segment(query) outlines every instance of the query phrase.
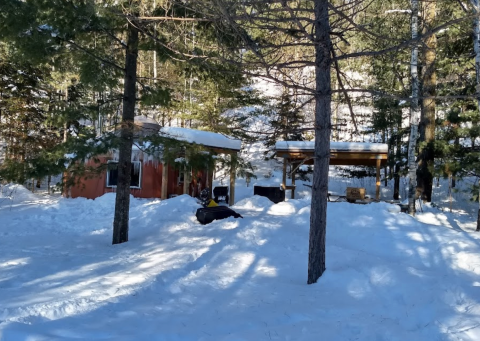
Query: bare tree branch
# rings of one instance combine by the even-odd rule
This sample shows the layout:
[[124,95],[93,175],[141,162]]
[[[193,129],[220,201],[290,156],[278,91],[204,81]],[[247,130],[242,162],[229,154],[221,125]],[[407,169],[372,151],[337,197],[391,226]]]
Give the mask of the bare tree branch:
[[353,107],[349,96],[343,84],[342,77],[340,73],[340,68],[338,62],[335,58],[335,52],[332,46],[331,50],[334,67],[335,70],[337,75],[337,79],[339,86],[341,89],[347,103],[352,121],[354,125],[355,131],[358,135],[358,129],[355,117],[353,110]]

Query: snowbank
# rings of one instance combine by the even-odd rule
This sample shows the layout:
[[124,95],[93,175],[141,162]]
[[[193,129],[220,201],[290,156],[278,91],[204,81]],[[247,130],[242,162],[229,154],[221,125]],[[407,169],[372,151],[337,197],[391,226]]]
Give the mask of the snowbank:
[[342,340],[480,340],[480,235],[452,227],[459,216],[430,208],[423,213],[423,222],[392,209],[392,205],[384,203],[362,205],[328,203],[326,271],[317,284],[306,286],[310,209],[310,200],[303,199],[274,204],[264,197],[252,196],[242,199],[234,207],[244,218],[230,218],[203,226],[196,221],[194,213],[199,206],[193,198],[184,195],[167,200],[132,199],[130,213],[130,242],[111,246],[114,194],[108,194],[94,200],[41,197],[18,186],[15,205],[0,205],[0,232],[2,247],[0,258],[0,340],[178,340]]

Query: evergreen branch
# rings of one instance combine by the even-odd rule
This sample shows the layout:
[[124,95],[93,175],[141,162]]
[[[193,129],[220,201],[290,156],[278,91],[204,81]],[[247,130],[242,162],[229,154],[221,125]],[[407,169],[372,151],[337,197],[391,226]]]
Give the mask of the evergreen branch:
[[[191,54],[181,51],[178,49],[173,48],[173,47],[166,44],[154,35],[146,30],[142,27],[140,26],[136,26],[138,30],[153,40],[159,45],[163,47],[167,50],[173,53],[174,55],[170,55],[169,57],[173,60],[181,62],[186,62],[189,58],[189,60],[196,59],[201,59],[206,60],[211,57],[205,55]],[[180,56],[186,58],[182,60],[179,58],[173,56],[175,55]]]
[[344,19],[355,27],[360,31],[381,40],[391,40],[391,37],[388,37],[380,36],[368,30],[362,26],[356,24],[352,18],[343,13],[343,11],[338,10],[333,4],[329,3],[329,8],[336,14]]
[[100,57],[97,55],[93,53],[84,47],[76,43],[72,40],[68,39],[68,40],[61,38],[59,38],[71,44],[77,48],[78,49],[84,52],[95,59],[96,59],[117,69],[123,71],[121,72],[125,72],[125,69],[113,62]]
[[[478,10],[477,5],[475,2],[476,1],[469,0],[469,1],[473,8],[474,12],[478,12],[479,8]],[[459,0],[457,0],[457,1],[465,12],[469,12],[468,11],[464,4]]]
[[[399,96],[394,94],[384,92],[376,90],[366,89],[354,88],[349,89],[344,90],[348,92],[366,93],[374,95],[385,98],[389,98],[394,99],[406,101],[408,102],[413,99],[410,97]],[[477,98],[475,94],[470,95],[456,95],[434,96],[419,96],[418,99],[434,99],[438,100],[461,99],[470,99],[474,100]],[[343,93],[343,90],[339,89],[340,90],[332,90],[332,93]]]
[[258,51],[258,46],[255,45],[253,41],[245,32],[240,29],[234,19],[232,18],[221,0],[214,0],[218,8],[220,9],[221,13],[230,26],[244,42],[246,47],[264,63],[263,55]]
[[336,60],[342,60],[364,56],[377,56],[407,48],[408,48],[419,43],[440,31],[445,29],[450,26],[464,21],[465,20],[469,20],[475,17],[477,13],[469,15],[463,17],[454,19],[436,27],[422,35],[418,35],[417,38],[404,41],[401,43],[381,50],[375,51],[365,51],[357,52],[346,54],[336,57]]
[[170,21],[191,22],[211,22],[214,20],[205,18],[185,17],[170,17],[166,16],[158,17],[142,17],[126,16],[127,18],[136,20],[137,21],[151,22],[152,21]]
[[115,41],[122,46],[122,48],[126,49],[127,46],[126,45],[122,40],[117,37],[112,33],[108,31],[105,27],[102,26],[101,28],[103,32]]
[[314,42],[314,38],[313,35],[308,34],[305,27],[303,25],[295,14],[290,6],[289,6],[286,2],[282,5],[286,8],[290,15],[292,20],[294,21],[299,29],[300,32],[304,33],[304,36],[309,40],[313,42]]

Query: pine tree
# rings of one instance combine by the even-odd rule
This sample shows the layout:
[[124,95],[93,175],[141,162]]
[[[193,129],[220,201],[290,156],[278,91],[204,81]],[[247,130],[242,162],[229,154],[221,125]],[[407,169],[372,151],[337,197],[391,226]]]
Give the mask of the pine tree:
[[[214,53],[209,25],[202,25],[203,39],[193,50],[188,41],[178,41],[175,36],[189,30],[188,25],[177,25],[176,22],[202,22],[201,18],[190,20],[195,14],[184,2],[168,1],[109,1],[101,3],[96,1],[40,1],[25,2],[9,0],[1,4],[0,10],[2,19],[0,38],[5,41],[33,62],[44,62],[53,68],[68,58],[69,72],[79,78],[78,87],[69,82],[63,87],[62,94],[64,104],[60,111],[64,127],[64,148],[79,147],[78,141],[88,141],[80,137],[92,133],[91,129],[83,134],[69,137],[67,133],[73,126],[80,130],[82,120],[97,121],[96,132],[103,133],[102,125],[109,104],[121,105],[123,118],[116,120],[117,114],[112,113],[114,124],[120,128],[119,135],[108,135],[101,139],[102,148],[96,148],[89,143],[87,147],[92,148],[92,153],[77,152],[72,164],[86,156],[105,149],[107,143],[119,150],[119,175],[114,224],[114,243],[128,241],[129,176],[132,142],[133,117],[137,113],[149,113],[151,108],[166,107],[176,89],[165,88],[176,81],[164,82],[157,78],[152,79],[158,63],[170,62],[171,69],[182,70],[187,65],[201,65],[205,74],[212,73],[212,65],[201,63]],[[242,83],[237,81],[233,86],[222,86],[220,96],[237,87],[232,96],[237,103],[242,102],[238,86]],[[73,100],[68,90],[79,90],[81,85],[90,94]],[[149,53],[155,49],[155,64],[151,70],[145,66]],[[211,79],[225,79],[224,85],[228,85],[228,79],[238,78],[230,69],[223,77]],[[164,114],[163,119],[172,120],[171,114]],[[86,97],[90,97],[85,105],[81,103]],[[39,56],[37,50],[46,51]],[[69,173],[78,174],[70,168]],[[220,129],[220,125],[212,129]]]
[[17,61],[5,46],[1,44],[0,65],[0,110],[1,114],[0,121],[0,139],[5,142],[4,150],[0,151],[5,157],[3,164],[0,164],[0,178],[9,181],[23,183],[29,179],[39,179],[45,176],[58,174],[62,167],[56,162],[56,147],[61,140],[59,127],[54,124],[52,117],[52,112],[48,102],[53,90],[48,85],[49,70],[44,67],[36,67],[27,62]]
[[421,121],[419,126],[420,132],[420,146],[417,176],[417,189],[424,201],[431,202],[432,198],[434,164],[435,154],[434,148],[435,140],[436,104],[436,85],[437,81],[436,70],[436,60],[437,38],[436,33],[430,34],[436,21],[436,10],[437,12],[436,0],[421,2],[421,11],[423,15],[423,25],[422,34],[427,36],[422,47],[422,55],[423,59],[422,72],[422,92]]
[[[6,20],[2,26],[2,38],[7,41],[36,61],[34,50],[40,48],[46,52],[43,58],[44,62],[51,61],[65,53],[70,54],[78,67],[78,72],[81,82],[85,84],[96,82],[101,90],[117,87],[124,77],[123,104],[123,114],[121,123],[119,180],[117,188],[117,195],[114,224],[114,243],[128,241],[128,217],[130,188],[129,173],[125,170],[130,169],[133,126],[137,96],[137,81],[136,74],[138,50],[138,22],[132,21],[150,2],[127,2],[122,4],[115,2],[100,3],[93,1],[84,2],[68,1],[41,1],[31,2],[7,1],[2,12]],[[12,21],[13,13],[17,13],[14,23]],[[127,33],[129,38],[124,43],[124,38]],[[121,66],[123,58],[126,66]]]

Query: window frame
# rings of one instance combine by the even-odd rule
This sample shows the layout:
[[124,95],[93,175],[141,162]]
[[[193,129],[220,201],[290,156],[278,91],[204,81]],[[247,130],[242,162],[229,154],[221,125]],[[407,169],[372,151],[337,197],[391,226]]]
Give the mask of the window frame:
[[[138,186],[134,186],[130,185],[130,188],[137,189],[141,189],[143,172],[142,161],[132,161],[132,167],[135,167],[134,164],[137,163],[140,165],[139,170],[139,182],[138,180],[139,185]],[[112,170],[107,168],[106,179],[106,187],[109,188],[115,188],[118,186],[116,185],[109,185],[110,175],[110,171]],[[118,166],[118,161],[114,160],[108,160],[106,165],[111,164],[117,164]]]

